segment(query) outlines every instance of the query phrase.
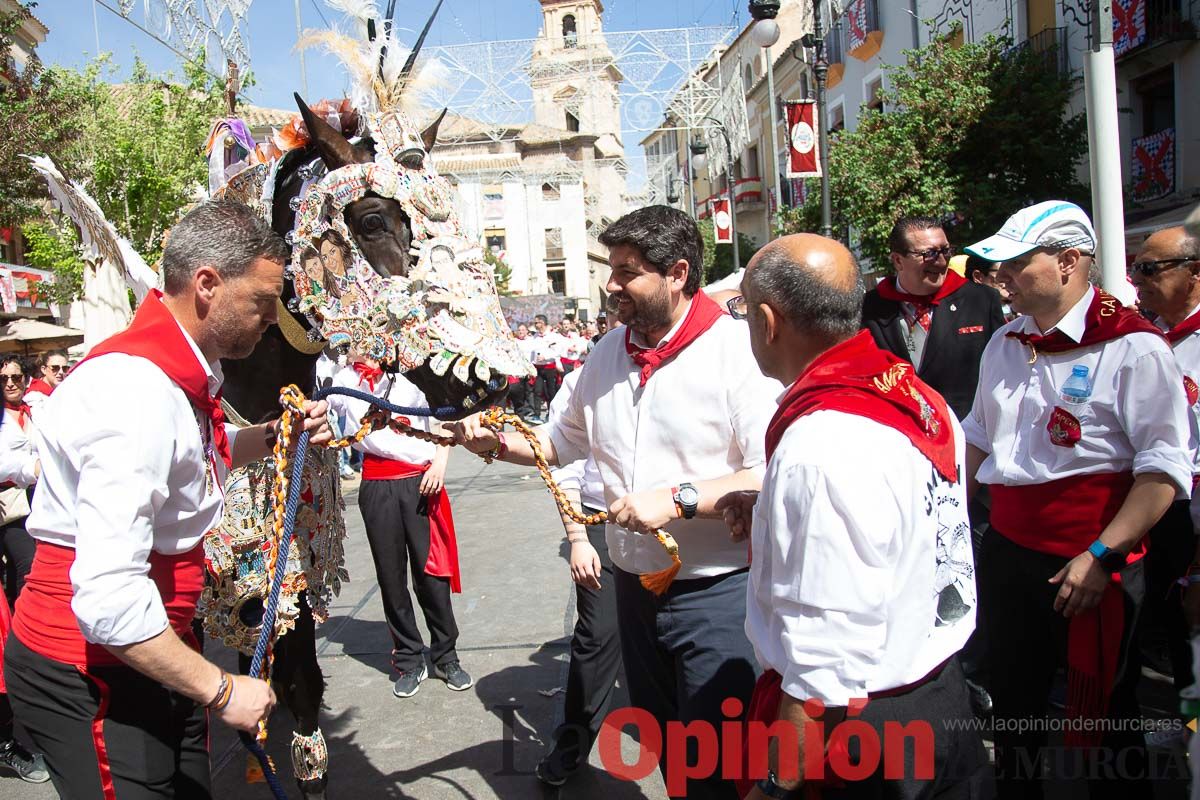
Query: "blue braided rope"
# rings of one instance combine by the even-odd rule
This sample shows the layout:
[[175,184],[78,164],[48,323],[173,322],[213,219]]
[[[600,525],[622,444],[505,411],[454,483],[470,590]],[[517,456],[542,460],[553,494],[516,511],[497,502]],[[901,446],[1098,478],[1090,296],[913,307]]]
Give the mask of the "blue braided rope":
[[[303,430],[297,440],[285,510],[284,525],[271,584],[271,589],[265,608],[259,636],[251,662],[250,676],[259,676],[269,641],[272,636],[295,525],[302,487],[303,470],[306,459],[310,434]],[[452,417],[463,410],[452,405],[435,408],[406,407],[392,404],[369,393],[344,387],[329,387],[316,391],[311,399],[318,400],[336,394],[357,398],[395,414],[416,417]],[[239,737],[249,752],[258,760],[268,785],[276,800],[289,800],[270,762],[269,757],[253,735]]]

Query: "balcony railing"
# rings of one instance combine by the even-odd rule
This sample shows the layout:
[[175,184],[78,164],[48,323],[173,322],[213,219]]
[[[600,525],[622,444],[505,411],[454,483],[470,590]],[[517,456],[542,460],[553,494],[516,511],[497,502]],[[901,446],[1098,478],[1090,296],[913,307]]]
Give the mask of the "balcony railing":
[[1004,55],[1008,58],[1013,58],[1026,53],[1043,61],[1047,69],[1053,70],[1066,77],[1071,69],[1067,44],[1067,28],[1063,28],[1048,28],[1009,48]]
[[832,64],[837,64],[844,63],[845,59],[843,47],[843,37],[838,28],[836,26],[824,36],[824,52],[827,63]]
[[1118,59],[1146,47],[1170,41],[1196,39],[1200,30],[1200,0],[1117,0],[1113,3],[1114,53]]

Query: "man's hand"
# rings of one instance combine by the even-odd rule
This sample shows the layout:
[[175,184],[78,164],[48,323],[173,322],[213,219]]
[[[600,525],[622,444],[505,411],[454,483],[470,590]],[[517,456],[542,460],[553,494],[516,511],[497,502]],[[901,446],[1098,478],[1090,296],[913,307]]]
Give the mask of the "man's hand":
[[748,538],[751,533],[753,514],[753,508],[759,497],[759,491],[736,491],[724,495],[718,499],[715,505],[715,509],[722,513],[723,518],[730,531],[730,537],[732,541],[739,542]]
[[220,719],[226,724],[238,730],[253,733],[256,729],[259,721],[268,717],[276,703],[275,693],[267,682],[246,676],[232,675],[233,689],[228,705],[218,713]]
[[1049,583],[1061,586],[1053,604],[1055,611],[1062,612],[1064,617],[1070,618],[1097,606],[1111,579],[1109,575],[1091,553],[1086,551],[1068,562],[1056,575],[1049,579]]
[[444,485],[444,479],[447,462],[443,459],[435,458],[428,470],[426,470],[421,479],[419,486],[419,494],[426,496],[437,495],[442,489]]
[[626,495],[614,502],[608,512],[608,520],[628,530],[646,534],[653,534],[656,529],[661,528],[668,522],[679,517],[670,488],[663,488]]
[[492,450],[497,446],[498,438],[496,433],[482,424],[480,414],[474,414],[462,420],[448,424],[447,429],[454,438],[457,444],[476,454],[485,453]]
[[[598,553],[586,538],[581,538],[571,544],[570,559],[570,572],[575,583],[585,587],[597,590],[601,590],[600,577],[602,568]],[[574,533],[575,536],[587,537],[585,533]]]

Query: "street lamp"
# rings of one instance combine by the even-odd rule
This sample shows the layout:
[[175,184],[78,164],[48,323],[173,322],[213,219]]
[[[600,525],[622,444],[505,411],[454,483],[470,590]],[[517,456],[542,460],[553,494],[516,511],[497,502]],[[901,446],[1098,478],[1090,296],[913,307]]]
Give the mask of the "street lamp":
[[[735,272],[740,269],[740,260],[739,245],[737,235],[734,190],[734,166],[733,152],[730,139],[724,125],[718,120],[710,116],[702,117],[702,122],[711,122],[716,129],[720,132],[725,141],[728,161],[727,166],[727,189],[730,218],[730,230],[732,240]],[[703,171],[708,164],[707,151],[709,146],[698,138],[690,144],[692,155],[692,166],[695,171]]]
[[[814,31],[810,34],[805,34],[801,39],[801,45],[805,48],[812,49],[814,53],[812,68],[817,82],[818,134],[819,157],[821,173],[820,179],[821,191],[821,234],[832,239],[831,205],[828,160],[828,142],[826,104],[826,81],[829,65],[826,58],[821,19],[820,0],[813,0],[814,14]],[[794,53],[797,60],[805,61],[799,54]]]
[[[755,22],[751,31],[751,38],[759,46],[765,50],[770,128],[771,155],[768,161],[771,171],[771,180],[775,194],[767,196],[766,209],[766,239],[770,240],[772,233],[771,196],[780,197],[778,160],[779,152],[777,137],[777,114],[773,72],[773,59],[770,48],[777,43],[780,37],[780,28],[775,20],[780,6],[779,0],[749,0],[749,13]],[[764,184],[764,189],[770,191],[770,187]]]
[[677,183],[674,176],[669,176],[666,196],[665,198],[668,204],[674,206],[680,199],[680,195],[676,188]]

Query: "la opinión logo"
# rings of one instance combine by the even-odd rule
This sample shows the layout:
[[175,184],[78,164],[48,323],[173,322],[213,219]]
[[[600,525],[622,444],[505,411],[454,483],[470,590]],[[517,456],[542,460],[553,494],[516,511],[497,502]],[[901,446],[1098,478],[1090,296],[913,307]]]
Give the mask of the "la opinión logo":
[[[837,779],[848,782],[864,780],[882,768],[885,779],[933,780],[934,774],[934,731],[928,721],[884,721],[882,741],[877,729],[859,717],[869,702],[866,698],[850,700],[845,719],[829,727],[822,719],[827,708],[821,700],[806,700],[803,708],[812,721],[804,723],[802,747],[794,725],[781,719],[771,723],[743,720],[744,705],[738,698],[727,698],[720,708],[726,719],[718,726],[704,719],[690,722],[670,721],[662,727],[648,711],[631,706],[614,710],[605,719],[598,737],[597,750],[604,769],[617,778],[636,782],[652,774],[664,757],[667,794],[678,797],[686,793],[687,781],[719,775],[726,780],[758,780],[767,776],[769,743],[774,739],[777,745],[779,778],[787,782],[799,778],[801,757],[805,780]],[[621,733],[632,726],[641,747],[637,762],[626,763],[621,752]],[[906,775],[910,741],[912,774]],[[689,744],[694,748],[695,760],[689,759]]]

